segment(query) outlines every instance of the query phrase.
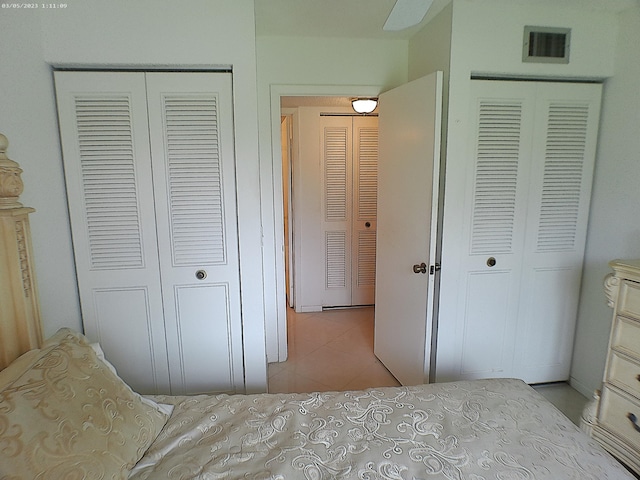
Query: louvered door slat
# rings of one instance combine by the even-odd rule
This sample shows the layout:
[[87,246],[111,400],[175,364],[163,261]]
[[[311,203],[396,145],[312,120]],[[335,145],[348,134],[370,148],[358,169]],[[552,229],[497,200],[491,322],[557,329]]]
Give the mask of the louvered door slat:
[[476,150],[475,177],[472,216],[471,251],[474,254],[483,254],[507,253],[512,251],[516,208],[517,186],[519,168],[522,104],[517,101],[498,101],[484,100],[479,102],[478,121],[478,130]]
[[[129,96],[117,95],[99,97],[79,94],[75,99],[76,123],[79,158],[82,175],[90,261],[93,269],[112,269],[143,266],[143,254],[136,185],[135,161]],[[119,116],[112,113],[119,112]]]
[[575,247],[577,229],[579,220],[584,164],[587,142],[587,131],[589,115],[589,104],[584,104],[551,102],[548,107],[548,117],[546,134],[544,168],[537,236],[537,250],[541,252],[571,250]]
[[367,219],[375,219],[377,206],[377,173],[378,151],[378,131],[377,127],[358,128],[358,156],[356,177],[357,181],[357,187],[355,193],[357,196],[357,218],[362,220]]
[[325,217],[326,221],[343,221],[347,219],[347,196],[348,192],[347,179],[348,153],[348,142],[347,129],[342,127],[325,127],[323,134],[324,136],[324,183]]
[[347,286],[347,248],[346,233],[343,231],[328,231],[326,234],[325,248],[326,248],[325,256],[326,260],[325,272],[325,285],[327,289],[344,288]]
[[222,264],[226,263],[223,192],[218,133],[217,99],[215,95],[184,96],[172,94],[163,97],[168,176],[173,262],[177,266],[189,265]]

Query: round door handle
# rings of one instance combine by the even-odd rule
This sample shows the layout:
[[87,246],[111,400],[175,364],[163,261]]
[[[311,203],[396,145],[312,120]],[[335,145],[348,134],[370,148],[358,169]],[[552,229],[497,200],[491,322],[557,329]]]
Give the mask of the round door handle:
[[205,270],[200,270],[196,271],[195,275],[198,280],[202,280],[206,278],[207,274]]
[[370,228],[371,224],[371,223],[367,221],[365,224],[366,229],[367,228]]
[[495,257],[489,257],[486,262],[487,266],[492,267],[496,265],[496,261]]

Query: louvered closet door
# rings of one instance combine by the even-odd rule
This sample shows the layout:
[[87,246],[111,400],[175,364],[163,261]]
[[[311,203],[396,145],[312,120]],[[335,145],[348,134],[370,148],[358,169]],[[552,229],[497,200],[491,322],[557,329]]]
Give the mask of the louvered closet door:
[[522,258],[527,204],[527,185],[529,173],[534,101],[531,94],[523,91],[519,84],[500,84],[500,89],[488,83],[473,81],[472,86],[472,101],[469,117],[472,124],[466,187],[467,197],[461,205],[464,209],[465,229],[462,233],[467,251],[461,252],[462,267],[459,278],[458,298],[461,305],[455,322],[440,320],[439,327],[443,331],[454,328],[457,334],[443,338],[453,338],[453,342],[438,342],[437,372],[439,380],[453,378],[479,378],[495,376],[509,376],[514,352],[518,310],[518,294],[520,287],[520,263]]
[[100,342],[107,357],[115,366],[122,377],[135,389],[144,393],[168,392],[169,379],[156,237],[144,74],[138,73],[55,72],[55,82],[67,191],[83,320],[86,335],[93,341]]
[[378,139],[378,117],[334,116],[320,116],[321,194],[321,227],[324,245],[322,270],[318,272],[324,276],[324,290],[322,294],[321,305],[330,307],[341,306],[370,305],[375,302],[375,271]]
[[352,169],[353,156],[352,149],[352,121],[350,116],[320,116],[321,194],[321,230],[323,237],[322,265],[320,271],[308,273],[314,275],[323,275],[324,285],[321,301],[321,306],[351,306],[352,259],[351,238],[352,206],[353,206]]
[[237,233],[234,147],[233,142],[231,73],[147,73],[147,84],[158,236],[168,351],[170,360],[171,389],[174,394],[235,390],[242,387],[243,379],[242,334],[241,330],[239,268]]
[[601,86],[597,84],[558,84],[536,83],[536,103],[532,165],[524,254],[518,329],[516,343],[519,347],[516,351],[514,367],[519,377],[528,379],[531,383],[567,380],[569,376],[578,303],[593,173],[601,96]]
[[461,263],[458,285],[458,305],[455,318],[440,319],[436,370],[438,381],[494,377],[517,377],[531,383],[567,380],[569,372],[593,168],[600,90],[598,85],[585,85],[473,80],[472,87],[467,195],[462,212],[465,227],[462,233],[466,250],[460,253]]
[[352,227],[352,250],[353,254],[352,269],[352,282],[351,305],[372,305],[375,301],[377,198],[378,133],[378,117],[353,117],[353,183],[354,187]]

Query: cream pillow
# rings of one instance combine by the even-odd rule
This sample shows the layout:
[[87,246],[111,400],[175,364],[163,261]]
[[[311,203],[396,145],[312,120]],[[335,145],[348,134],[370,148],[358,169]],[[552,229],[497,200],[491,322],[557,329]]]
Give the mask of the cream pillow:
[[0,478],[23,479],[126,479],[130,470],[141,457],[166,423],[168,417],[157,408],[143,401],[99,359],[84,337],[68,329],[62,329],[51,339],[44,344],[41,356],[33,363],[32,367],[0,391]]

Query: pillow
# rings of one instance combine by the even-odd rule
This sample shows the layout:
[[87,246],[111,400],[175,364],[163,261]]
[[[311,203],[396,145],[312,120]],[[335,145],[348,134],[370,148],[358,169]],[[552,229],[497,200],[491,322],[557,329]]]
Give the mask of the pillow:
[[26,479],[126,479],[130,470],[141,457],[166,423],[168,416],[157,408],[143,401],[101,361],[83,336],[68,329],[62,329],[43,345],[40,356],[29,369],[0,391],[0,478]]
[[[150,405],[164,413],[168,416],[170,416],[174,409],[174,405],[158,403],[147,397],[142,396],[137,393],[132,391],[134,395],[138,397],[142,402]],[[117,376],[117,372],[114,366],[106,359],[103,351],[99,343],[91,343],[90,345],[96,354],[96,355],[109,369],[113,374]]]

